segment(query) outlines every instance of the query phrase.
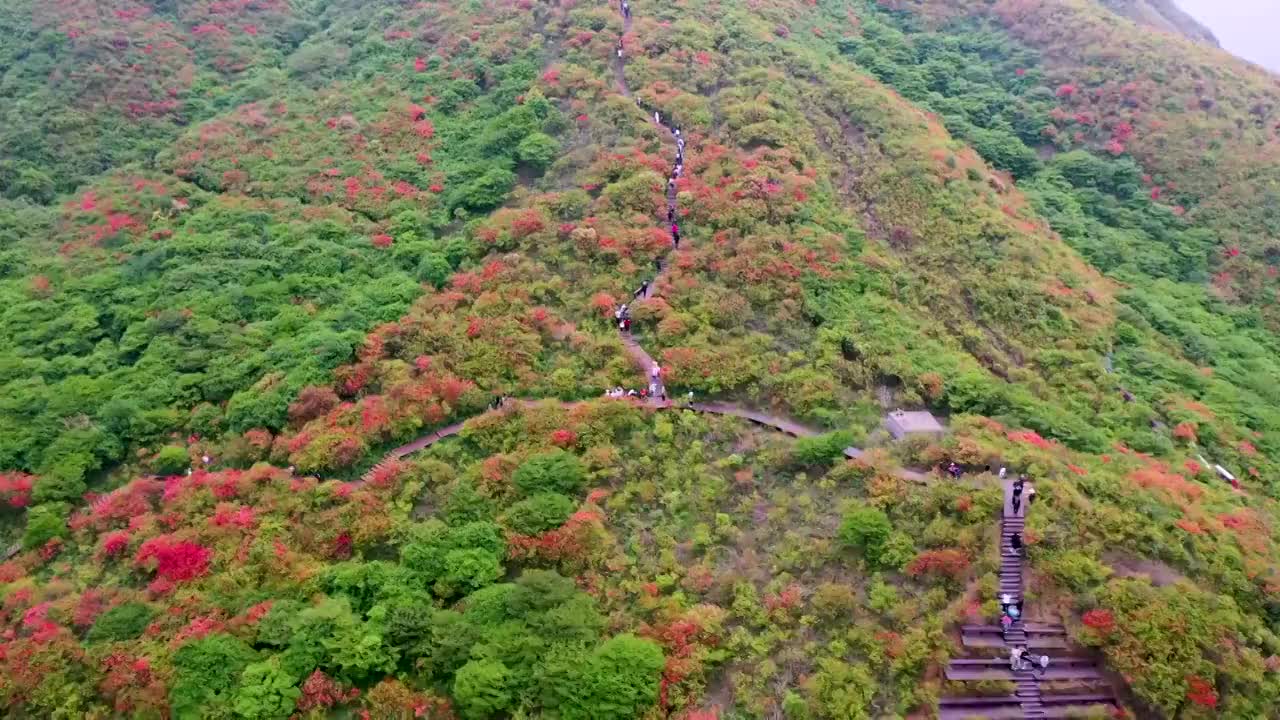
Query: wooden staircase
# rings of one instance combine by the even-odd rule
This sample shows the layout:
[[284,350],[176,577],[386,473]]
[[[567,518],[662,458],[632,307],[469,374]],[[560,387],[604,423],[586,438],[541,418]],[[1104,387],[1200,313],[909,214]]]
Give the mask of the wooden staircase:
[[[1012,624],[1006,631],[998,625],[964,625],[960,627],[962,646],[974,656],[950,660],[945,673],[949,681],[1006,681],[1014,684],[1014,694],[994,697],[954,696],[939,700],[939,720],[1008,719],[1066,719],[1098,706],[1115,706],[1116,700],[1093,658],[1065,655],[1070,646],[1063,625],[1019,621]],[[1013,554],[1010,538],[1025,531],[1026,502],[1015,511],[1012,504],[1012,481],[1005,484],[1005,501],[1001,519],[999,548],[1000,560],[997,598],[1007,595],[1014,604],[1024,600],[1024,557]],[[1049,667],[1013,671],[1010,666],[1008,651],[1019,646],[1034,656],[1050,655]],[[1056,681],[1098,686],[1086,692],[1047,694],[1041,684]]]

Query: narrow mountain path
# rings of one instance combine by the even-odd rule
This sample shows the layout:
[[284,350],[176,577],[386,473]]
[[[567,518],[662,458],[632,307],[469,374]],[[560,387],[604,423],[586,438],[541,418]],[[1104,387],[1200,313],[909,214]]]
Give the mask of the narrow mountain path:
[[[797,438],[821,435],[822,430],[806,426],[791,419],[729,402],[675,403],[667,395],[660,365],[630,331],[620,329],[620,338],[626,353],[646,379],[648,395],[643,401],[626,398],[657,409],[687,409],[702,413],[738,417]],[[650,297],[659,292],[674,253],[679,253],[678,225],[679,215],[677,186],[683,164],[687,141],[670,115],[663,115],[661,109],[654,109],[651,118],[674,147],[674,161],[665,194],[667,215],[665,219],[672,227],[672,243],[667,252],[657,259],[657,271],[644,292],[637,291],[636,299]],[[465,420],[435,430],[390,451],[361,478],[363,483],[394,462],[460,433],[465,425]],[[633,19],[619,1],[618,8],[623,17],[623,34],[619,36],[611,63],[619,93],[629,98],[634,97],[626,78],[626,50],[624,46],[625,35],[630,32]],[[928,483],[932,475],[914,470],[902,469],[897,472],[900,477],[916,483]],[[533,407],[540,401],[509,399],[504,406]],[[845,457],[856,460],[865,452],[855,447],[844,448]],[[564,407],[572,407],[584,401],[562,402]],[[637,104],[647,115],[651,110]]]
[[[685,403],[670,401],[640,401],[635,398],[622,398],[619,402],[631,402],[660,410],[690,410],[705,414],[736,417],[796,437],[810,437],[821,435],[823,431],[798,423],[791,419],[753,409],[739,404],[722,402],[706,403]],[[366,481],[381,469],[393,462],[423,450],[441,441],[457,435],[464,429],[465,421],[461,421],[433,431],[386,453],[382,459],[361,478]],[[908,469],[899,469],[897,474],[904,479],[921,484],[928,483],[932,475]],[[547,401],[519,399],[508,399],[499,412],[512,407],[532,408]],[[864,455],[862,450],[850,447],[843,450],[846,458],[855,459]],[[589,402],[584,400],[558,402],[563,407],[567,409]]]

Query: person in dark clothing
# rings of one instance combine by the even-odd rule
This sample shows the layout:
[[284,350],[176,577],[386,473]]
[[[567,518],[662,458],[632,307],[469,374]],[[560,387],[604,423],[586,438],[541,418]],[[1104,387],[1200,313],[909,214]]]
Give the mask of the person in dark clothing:
[[1018,555],[1022,555],[1024,546],[1022,538],[1020,533],[1014,532],[1010,538],[1011,554]]
[[675,208],[668,206],[667,218],[668,222],[674,224],[675,222]]
[[1020,478],[1014,482],[1012,488],[1012,508],[1015,513],[1019,512],[1021,507],[1023,488],[1024,484],[1021,478]]
[[647,293],[649,288],[650,282],[647,280],[643,280],[639,288],[634,294],[635,298],[647,297]]

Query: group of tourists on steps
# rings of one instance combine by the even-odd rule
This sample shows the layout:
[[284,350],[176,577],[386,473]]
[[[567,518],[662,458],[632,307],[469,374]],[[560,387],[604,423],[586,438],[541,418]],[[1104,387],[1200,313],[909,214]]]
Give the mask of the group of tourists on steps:
[[[1009,652],[1010,670],[1015,673],[1026,671],[1031,671],[1037,680],[1042,679],[1047,671],[1051,659],[1045,654],[1032,655],[1029,651],[1024,640],[1022,644],[1011,646]],[[1016,600],[1011,593],[1001,593],[999,600],[1001,615],[1000,623],[1002,635],[1008,644],[1009,634],[1016,624],[1022,624],[1025,620],[1021,590]],[[1028,510],[1036,493],[1025,474],[1020,474],[1010,487],[1010,507],[1014,518],[1022,517],[1022,499],[1025,494]],[[1024,545],[1021,530],[1016,530],[1009,535],[1009,553],[1020,558],[1024,555]],[[1002,482],[1007,476],[1007,468],[1001,466],[998,475]]]
[[[676,158],[667,182],[667,209],[666,220],[669,226],[672,238],[672,249],[679,249],[681,235],[677,217],[677,208],[675,194],[678,179],[683,176],[684,169],[686,140],[680,128],[669,119],[669,125],[676,140]],[[615,319],[621,332],[629,332],[631,327],[630,310],[628,304],[622,304],[615,312]],[[643,280],[640,286],[633,294],[633,300],[640,299],[648,297],[653,280]],[[625,21],[631,18],[631,10],[628,0],[623,0],[620,4],[621,11]],[[620,62],[624,57],[624,38],[619,37],[616,52]],[[653,115],[655,124],[663,126],[662,112],[654,108]],[[664,260],[660,257],[654,260],[655,271],[661,272]],[[637,97],[636,104],[644,110],[644,103]]]

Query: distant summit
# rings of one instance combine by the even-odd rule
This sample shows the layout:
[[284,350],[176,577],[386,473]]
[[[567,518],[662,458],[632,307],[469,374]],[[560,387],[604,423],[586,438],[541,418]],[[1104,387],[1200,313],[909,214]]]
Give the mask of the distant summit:
[[1219,43],[1212,31],[1176,5],[1175,0],[1102,0],[1102,4],[1119,14],[1141,24],[1172,32],[1176,32],[1198,42],[1220,47]]

